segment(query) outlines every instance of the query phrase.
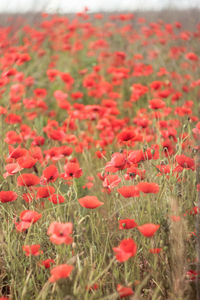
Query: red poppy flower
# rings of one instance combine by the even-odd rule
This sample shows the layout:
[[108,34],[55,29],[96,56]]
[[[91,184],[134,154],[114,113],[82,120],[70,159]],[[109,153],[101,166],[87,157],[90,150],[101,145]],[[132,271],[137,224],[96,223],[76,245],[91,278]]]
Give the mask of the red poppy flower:
[[30,145],[35,146],[40,146],[44,145],[45,141],[45,138],[41,136],[38,136],[34,138],[32,144]]
[[60,149],[61,154],[65,156],[70,156],[72,154],[73,150],[72,148],[65,145],[63,146],[61,146]]
[[15,226],[17,231],[22,232],[26,230],[33,224],[37,222],[42,216],[43,215],[36,212],[37,211],[28,210],[24,210],[20,215],[20,222],[15,222]]
[[62,92],[64,91],[58,90],[57,89],[54,93],[54,98],[55,96],[56,100],[62,100],[62,101],[67,99],[68,95],[69,94]]
[[87,196],[83,197],[79,199],[78,200],[81,206],[85,208],[92,209],[94,209],[98,207],[103,205],[104,203],[98,200],[99,199],[95,196]]
[[99,150],[95,152],[95,155],[100,159],[104,157],[105,157],[106,153],[106,151],[104,150],[99,151],[101,150]]
[[146,170],[144,169],[139,169],[136,167],[134,166],[136,165],[133,165],[128,168],[127,169],[127,175],[129,175],[129,178],[134,178],[137,174],[141,179],[142,181],[145,177]]
[[121,181],[121,179],[117,176],[119,175],[110,175],[106,176],[103,182],[103,187],[106,188],[110,189],[110,190],[117,186],[118,186],[118,185]]
[[57,78],[56,77],[59,73],[59,71],[55,69],[48,69],[46,72],[47,75],[49,80],[52,81],[53,81]]
[[40,183],[40,181],[39,177],[33,174],[25,173],[23,174],[19,176],[18,175],[17,181],[17,185],[20,186],[26,186],[28,187],[36,185]]
[[7,172],[3,174],[3,177],[6,178],[11,175],[13,175],[17,173],[23,169],[23,168],[20,167],[18,163],[9,163],[11,164],[7,164],[5,167],[6,171]]
[[90,189],[93,187],[93,184],[94,186],[93,182],[88,182],[83,186],[82,187],[83,189],[87,189],[85,188]]
[[57,167],[55,165],[51,165],[49,166],[43,170],[43,174],[41,178],[41,180],[42,184],[46,184],[50,182],[55,182],[59,175],[59,173]]
[[27,228],[30,228],[32,224],[31,222],[27,222],[23,221],[17,222],[15,220],[15,227],[18,232],[23,232],[27,230],[29,229]]
[[43,187],[39,187],[37,191],[37,198],[46,198],[48,197],[55,192],[55,188],[52,186],[45,186]]
[[137,246],[133,239],[129,238],[130,239],[125,239],[121,241],[118,247],[114,247],[113,250],[115,252],[116,258],[119,262],[123,262],[128,260],[131,257],[136,255],[137,250]]
[[65,198],[61,195],[57,194],[53,194],[47,199],[54,204],[58,204],[63,203],[65,202]]
[[73,229],[73,224],[69,222],[68,223],[64,223],[54,222],[50,224],[47,234],[50,235],[50,239],[52,243],[59,245],[60,244],[70,244],[73,242],[73,238],[71,236]]
[[36,88],[34,91],[35,96],[38,97],[45,98],[47,94],[47,93],[46,89],[42,88]]
[[173,155],[175,151],[174,147],[170,139],[167,138],[162,144],[163,151],[166,157]]
[[131,229],[136,227],[137,225],[137,224],[134,219],[123,219],[119,220],[119,229]]
[[78,163],[70,162],[68,162],[64,167],[65,174],[64,172],[63,177],[65,179],[67,179],[78,178],[82,175],[82,169],[80,168]]
[[126,129],[124,130],[118,134],[117,138],[119,143],[121,143],[126,142],[131,140],[135,137],[135,133],[134,133],[133,129]]
[[162,100],[158,98],[157,99],[153,99],[149,101],[150,107],[150,108],[155,110],[160,109],[165,107],[165,102]]
[[131,186],[124,186],[118,189],[118,193],[120,193],[123,197],[127,198],[134,197],[139,197],[140,193],[140,192],[137,186],[133,186],[133,185]]
[[20,157],[17,161],[20,167],[23,168],[31,168],[36,164],[37,160],[33,158],[29,155],[25,155],[27,156]]
[[148,147],[143,153],[143,159],[142,159],[143,161],[147,160],[151,160],[152,159],[157,160],[159,157],[159,146],[158,144],[154,144],[156,145],[152,145],[149,149]]
[[17,143],[21,143],[22,141],[22,137],[19,135],[14,131],[8,131],[6,134],[6,136],[4,140],[7,144],[12,145],[13,143],[13,145]]
[[22,148],[15,148],[15,149],[12,147],[10,147],[9,150],[9,154],[8,158],[12,158],[17,159],[21,157],[26,155],[28,152],[26,149]]
[[18,197],[17,193],[16,193],[12,191],[1,191],[0,194],[0,202],[4,203],[9,202],[15,201],[17,198]]
[[35,223],[36,222],[42,217],[42,214],[39,214],[38,212],[31,210],[23,210],[25,211],[21,212],[20,217],[21,220],[25,222]]
[[51,266],[51,264],[55,264],[55,261],[54,260],[49,258],[50,259],[48,259],[41,261],[40,265],[44,266],[46,269],[50,268]]
[[134,295],[134,293],[132,289],[132,288],[120,285],[119,283],[117,286],[117,291],[121,299],[122,298],[127,297],[133,295]]
[[124,169],[126,164],[126,158],[124,154],[116,152],[116,153],[113,154],[112,157],[111,161],[106,164],[105,171],[112,172],[116,172],[116,171]]
[[130,152],[128,156],[128,161],[133,164],[137,164],[138,163],[144,159],[144,155],[143,150],[134,150]]
[[177,155],[176,158],[177,163],[183,168],[195,170],[194,169],[195,164],[194,159],[191,158],[186,156],[183,154],[181,155]]
[[44,252],[40,250],[40,245],[38,244],[34,244],[36,245],[26,245],[22,246],[22,249],[25,251],[25,255],[27,256],[34,255],[32,256],[37,256],[43,253]]
[[62,130],[58,129],[49,129],[47,133],[49,138],[51,138],[53,140],[57,141],[61,141],[65,138],[65,134]]
[[74,82],[74,80],[69,73],[61,73],[59,74],[61,78],[67,85],[71,86]]
[[42,151],[40,147],[34,147],[32,146],[29,151],[30,151],[31,156],[36,159],[41,163],[43,162],[43,156]]
[[154,235],[158,229],[159,229],[160,225],[153,224],[149,223],[150,224],[144,224],[140,226],[137,227],[138,229],[141,233],[143,235],[146,237],[150,237],[154,236]]
[[53,147],[49,149],[44,151],[45,156],[45,160],[48,161],[49,159],[53,161],[57,161],[63,158],[64,156],[61,152],[61,148],[59,147]]
[[144,193],[157,193],[159,192],[159,188],[158,184],[154,183],[144,182],[140,182],[137,186],[138,190]]
[[156,165],[156,167],[159,171],[160,172],[156,175],[159,176],[163,174],[169,174],[171,170],[171,166],[167,164],[168,165],[162,164],[164,165],[160,164],[162,165]]
[[50,270],[51,274],[51,278],[50,276],[49,280],[51,283],[55,282],[60,279],[62,278],[66,278],[69,277],[69,276],[72,271],[74,267],[72,265],[62,264],[60,265],[59,265]]
[[187,59],[194,61],[197,61],[198,60],[198,56],[194,53],[192,52],[187,53],[185,56]]
[[14,114],[11,114],[7,115],[7,116],[5,120],[6,123],[11,124],[21,123],[22,121],[22,120],[21,116]]

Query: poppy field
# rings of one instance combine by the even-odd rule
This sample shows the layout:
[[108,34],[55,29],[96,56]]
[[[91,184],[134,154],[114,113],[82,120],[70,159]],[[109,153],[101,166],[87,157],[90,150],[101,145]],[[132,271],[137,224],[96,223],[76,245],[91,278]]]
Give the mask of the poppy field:
[[0,57],[0,160],[0,300],[11,300],[76,300],[153,299],[194,299],[200,295],[199,281],[200,277],[200,224],[199,220],[200,166],[200,24],[192,30],[186,30],[180,22],[166,23],[160,19],[150,23],[144,18],[136,18],[133,14],[89,15],[86,10],[71,17],[42,13],[41,20],[33,25],[25,23],[15,32],[11,26],[0,26]]

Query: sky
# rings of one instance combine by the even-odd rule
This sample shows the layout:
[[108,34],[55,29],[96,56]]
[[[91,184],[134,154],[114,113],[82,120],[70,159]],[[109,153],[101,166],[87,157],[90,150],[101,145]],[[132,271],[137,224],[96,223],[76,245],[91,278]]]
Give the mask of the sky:
[[58,12],[62,13],[82,11],[85,6],[89,7],[89,12],[104,11],[114,11],[127,10],[131,11],[141,9],[149,10],[147,9],[159,10],[165,8],[173,8],[184,9],[197,7],[200,8],[200,0],[9,0],[0,0],[0,12],[9,12],[13,13],[17,12],[38,11],[46,11],[50,13]]

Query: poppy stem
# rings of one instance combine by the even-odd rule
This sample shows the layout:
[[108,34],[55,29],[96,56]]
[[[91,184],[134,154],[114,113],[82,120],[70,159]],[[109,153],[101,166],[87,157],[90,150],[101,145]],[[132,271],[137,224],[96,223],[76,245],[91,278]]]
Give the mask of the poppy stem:
[[[197,204],[198,208],[198,212],[196,216],[196,225],[197,243],[196,247],[197,249],[197,274],[200,274],[200,191],[198,191],[198,202]],[[200,184],[200,135],[198,135],[198,139],[197,143],[198,147],[197,157],[196,172],[196,184]],[[196,286],[197,296],[197,300],[200,300],[200,283],[199,276],[196,276]]]

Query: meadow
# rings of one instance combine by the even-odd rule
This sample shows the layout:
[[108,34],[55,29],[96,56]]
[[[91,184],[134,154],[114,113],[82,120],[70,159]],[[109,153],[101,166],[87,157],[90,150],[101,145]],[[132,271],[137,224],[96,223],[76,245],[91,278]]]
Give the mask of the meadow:
[[168,299],[173,300],[200,299],[200,169],[200,47],[200,23],[186,29],[181,21],[167,22],[159,18],[149,22],[144,16],[138,17],[131,13],[89,15],[86,10],[71,16],[41,14],[36,22],[24,22],[19,18],[0,25],[0,134],[0,300],[79,300],[150,299],[155,300]]

